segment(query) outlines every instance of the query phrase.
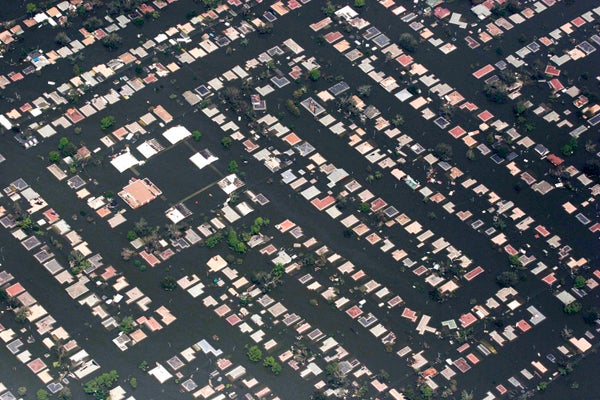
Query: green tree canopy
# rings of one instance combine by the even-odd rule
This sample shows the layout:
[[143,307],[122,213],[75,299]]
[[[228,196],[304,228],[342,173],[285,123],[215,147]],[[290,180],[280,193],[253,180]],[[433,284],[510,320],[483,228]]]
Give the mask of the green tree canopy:
[[259,362],[262,358],[262,352],[258,346],[254,345],[248,349],[247,354],[248,358],[252,361],[255,362]]

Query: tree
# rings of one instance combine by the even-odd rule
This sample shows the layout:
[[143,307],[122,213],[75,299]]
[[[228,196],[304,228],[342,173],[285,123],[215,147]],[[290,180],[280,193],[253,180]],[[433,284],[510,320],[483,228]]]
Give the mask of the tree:
[[15,321],[19,323],[24,323],[31,314],[31,310],[26,306],[22,306],[24,307],[20,307],[15,315]]
[[71,390],[67,387],[63,387],[65,388],[61,389],[57,396],[57,399],[62,400],[70,400],[72,397]]
[[590,307],[585,310],[584,311],[582,316],[585,323],[590,325],[594,325],[599,318],[599,313],[597,308],[593,307]]
[[200,141],[201,137],[202,137],[202,133],[198,130],[194,130],[193,132],[192,130],[192,136],[194,141]]
[[55,39],[54,39],[57,44],[62,46],[67,44],[71,41],[65,32],[59,32],[55,37]]
[[129,383],[132,388],[135,389],[138,387],[138,383],[136,378],[135,377],[131,377],[129,380]]
[[574,154],[574,150],[572,146],[569,144],[565,144],[561,149],[561,153],[565,156],[570,156]]
[[37,7],[35,3],[27,3],[26,6],[26,12],[29,14],[33,14],[37,11]]
[[329,384],[334,387],[342,387],[345,381],[345,376],[342,371],[338,363],[336,362],[332,362],[327,364],[325,368],[326,376],[327,374]]
[[103,22],[100,18],[93,16],[83,21],[83,25],[87,31],[93,31],[103,26]]
[[314,391],[311,395],[310,400],[327,400],[328,398],[323,392],[319,391]]
[[253,362],[259,362],[262,358],[262,352],[258,346],[254,345],[248,349],[247,354],[248,358]]
[[69,143],[69,142],[68,138],[64,137],[61,137],[59,140],[58,146],[57,146],[59,150],[63,150]]
[[275,362],[271,367],[271,370],[274,375],[279,375],[282,371],[282,367],[279,363]]
[[465,154],[466,158],[471,161],[475,160],[476,156],[474,150],[470,148],[470,149],[467,150]]
[[435,147],[434,152],[433,152],[435,156],[443,160],[444,161],[449,161],[452,159],[453,153],[451,145],[450,145],[446,143],[438,143]]
[[73,88],[69,90],[66,95],[67,100],[71,103],[76,103],[78,102],[80,97],[80,92],[75,88]]
[[328,1],[321,9],[321,10],[324,14],[328,16],[332,16],[335,12],[336,11],[336,7],[330,2],[332,1]]
[[106,130],[114,125],[115,121],[116,120],[114,116],[110,115],[109,116],[103,117],[100,121],[100,127],[103,131]]
[[578,301],[574,301],[564,306],[563,311],[568,314],[575,314],[581,311],[582,306],[581,303],[577,302]]
[[171,276],[165,276],[161,281],[161,286],[164,290],[169,291],[173,291],[177,286],[177,282],[175,278]]
[[109,372],[103,374],[85,383],[84,388],[85,393],[94,395],[96,399],[100,400],[104,400],[108,398],[110,389],[114,387],[117,382],[119,377],[117,372],[114,369]]
[[415,51],[418,45],[417,41],[412,34],[408,33],[404,33],[400,35],[399,40],[399,44],[401,48],[407,52],[411,53]]
[[39,400],[50,400],[49,394],[46,390],[42,389],[39,389],[36,393],[36,399]]
[[565,154],[565,152],[563,152],[563,154],[568,155],[572,155],[578,147],[578,142],[577,138],[571,137],[568,143],[565,147],[567,147],[567,145],[570,149],[569,154]]
[[18,392],[19,396],[25,396],[27,392],[27,388],[23,386],[22,386],[17,389],[17,394]]
[[508,102],[508,90],[505,83],[498,81],[487,83],[484,86],[483,92],[490,101],[500,104]]
[[144,218],[140,218],[134,225],[133,230],[139,237],[143,237],[151,233],[152,229]]
[[284,265],[280,263],[276,263],[271,272],[271,275],[278,277],[282,276],[285,271]]
[[508,257],[510,265],[516,267],[521,267],[522,265],[522,264],[518,255],[517,254],[513,254]]
[[263,362],[263,366],[268,367],[272,366],[275,362],[275,361],[274,357],[270,356],[268,356],[264,358]]
[[523,114],[527,109],[526,102],[524,101],[519,101],[519,102],[515,104],[513,110],[517,117]]
[[230,136],[226,136],[221,139],[221,144],[225,149],[229,149],[231,146],[232,142],[232,138]]
[[380,382],[384,383],[388,383],[390,380],[390,376],[389,374],[386,370],[382,369],[381,368],[377,374],[377,378]]
[[29,215],[25,215],[24,217],[17,222],[17,226],[18,226],[23,229],[23,230],[28,231],[33,229],[34,225],[33,221]]
[[495,219],[493,223],[493,227],[497,229],[502,232],[503,231],[506,229],[506,223],[504,219],[499,217],[500,218]]
[[366,0],[356,0],[354,1],[354,5],[356,8],[360,8],[365,6],[366,2]]
[[433,390],[426,384],[422,384],[419,388],[422,398],[429,400],[430,399],[433,397]]
[[294,102],[292,99],[287,99],[285,103],[286,107],[286,108],[293,116],[298,117],[299,117],[301,113],[299,108]]
[[60,161],[60,153],[57,151],[50,151],[49,154],[48,158],[51,163],[56,163]]
[[539,383],[537,387],[539,391],[545,391],[547,389],[548,383],[544,381],[543,381]]
[[268,23],[264,23],[257,28],[259,34],[270,34],[273,30],[273,24],[269,22]]
[[122,43],[122,39],[118,34],[114,33],[111,33],[106,36],[102,38],[102,43],[107,49],[112,50],[117,49],[121,44]]
[[357,90],[358,96],[364,98],[364,97],[368,97],[370,95],[372,87],[371,85],[362,85],[357,88]]
[[223,235],[219,232],[216,233],[206,238],[205,243],[206,247],[210,248],[214,248],[222,239]]
[[392,125],[394,125],[394,127],[398,128],[404,124],[404,117],[400,114],[396,114],[392,120]]
[[132,316],[125,316],[120,323],[119,327],[120,331],[126,334],[133,332],[135,328],[135,324],[134,320]]
[[237,162],[234,160],[232,160],[229,162],[228,169],[230,173],[235,173],[237,172],[239,167]]
[[473,400],[474,398],[473,392],[468,392],[465,390],[464,389],[461,393],[461,395],[460,400]]
[[245,243],[239,240],[237,232],[233,229],[230,229],[228,233],[228,244],[231,249],[236,252],[242,254],[246,252],[246,247]]
[[309,79],[312,81],[318,81],[321,76],[321,72],[318,70],[320,69],[312,69],[309,74]]
[[508,287],[516,285],[519,281],[519,279],[518,274],[512,271],[505,271],[496,276],[496,281],[500,286],[504,287]]
[[170,237],[175,239],[180,237],[183,235],[182,228],[182,227],[176,224],[166,224],[165,227]]
[[335,375],[335,374],[339,373],[340,367],[339,369],[339,364],[336,362],[332,362],[328,364],[327,363],[325,370],[326,374],[329,376]]
[[595,159],[591,159],[586,161],[583,167],[583,172],[587,175],[592,176],[590,177],[596,178],[600,177],[600,160]]
[[74,250],[70,252],[68,259],[71,267],[70,271],[73,275],[77,275],[83,271],[91,266],[91,262],[85,259],[85,256],[78,250]]
[[128,241],[132,241],[138,238],[138,236],[135,231],[131,230],[129,231],[128,231],[126,236]]
[[506,17],[519,11],[523,8],[518,0],[508,0],[502,4],[498,4],[494,6],[491,10],[492,14],[498,17]]
[[276,362],[276,360],[271,356],[267,356],[263,361],[263,366],[270,368],[272,372],[276,375],[277,375],[281,372],[281,368],[280,364]]
[[586,286],[586,280],[583,276],[579,275],[575,277],[574,282],[574,287],[578,289],[581,289]]

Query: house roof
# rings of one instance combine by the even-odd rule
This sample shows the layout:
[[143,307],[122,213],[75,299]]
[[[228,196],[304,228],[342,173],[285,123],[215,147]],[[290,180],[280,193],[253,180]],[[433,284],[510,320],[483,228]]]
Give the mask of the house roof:
[[134,209],[144,205],[150,202],[163,193],[148,179],[145,178],[140,180],[133,180],[119,192],[119,196],[126,201],[128,205]]

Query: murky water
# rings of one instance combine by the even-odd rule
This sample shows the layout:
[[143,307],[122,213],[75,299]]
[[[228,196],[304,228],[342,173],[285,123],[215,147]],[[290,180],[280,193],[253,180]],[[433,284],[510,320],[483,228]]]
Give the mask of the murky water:
[[[323,18],[318,2],[314,1],[277,22],[271,35],[250,35],[248,48],[237,46],[231,55],[217,51],[136,94],[133,98],[81,122],[83,133],[77,137],[70,128],[26,152],[7,134],[0,137],[0,152],[9,159],[0,165],[2,187],[18,177],[23,177],[75,228],[80,230],[92,249],[103,254],[105,265],[112,264],[153,300],[153,305],[165,304],[179,319],[171,326],[121,354],[109,341],[115,335],[107,333],[85,307],[78,306],[31,256],[23,256],[23,248],[5,231],[0,232],[3,264],[106,370],[117,369],[122,377],[137,376],[140,386],[133,394],[140,399],[182,399],[173,382],[161,386],[137,368],[142,360],[162,362],[204,337],[220,336],[219,347],[235,361],[245,363],[251,373],[286,399],[307,399],[313,388],[285,366],[283,374],[275,379],[260,366],[247,365],[243,347],[250,341],[184,292],[163,293],[158,281],[167,273],[178,277],[193,273],[204,274],[204,263],[214,252],[204,248],[187,249],[156,268],[141,272],[119,258],[120,249],[127,244],[125,235],[135,220],[143,217],[152,225],[165,225],[164,210],[220,176],[210,168],[198,172],[187,160],[194,151],[182,143],[138,168],[141,176],[149,176],[166,196],[141,209],[126,214],[130,221],[112,231],[99,217],[91,224],[80,218],[75,222],[69,217],[89,208],[45,171],[46,161],[39,158],[54,149],[60,135],[96,148],[101,133],[97,120],[110,112],[120,126],[137,119],[152,105],[162,104],[175,118],[176,122],[204,133],[200,143],[190,142],[195,149],[208,148],[221,158],[214,166],[225,174],[228,162],[245,154],[237,144],[229,151],[220,148],[221,132],[200,113],[169,99],[169,95],[199,86],[232,66],[292,37],[323,65],[323,71],[342,76],[354,86],[373,83],[329,45],[319,46],[307,25]],[[390,257],[359,240],[344,238],[342,226],[334,222],[322,224],[323,216],[286,186],[266,181],[273,175],[252,159],[240,169],[246,174],[247,184],[255,193],[264,192],[272,202],[252,215],[269,217],[274,223],[288,218],[302,226],[307,237],[313,236],[366,271],[368,275],[437,321],[468,311],[472,299],[483,303],[497,288],[492,278],[506,267],[506,255],[491,247],[486,237],[458,224],[455,218],[442,216],[432,221],[427,216],[434,206],[422,202],[420,196],[387,176],[367,188],[462,249],[488,272],[441,306],[429,300],[427,292],[413,288],[421,280],[409,272],[400,272]],[[565,318],[550,291],[533,276],[516,288],[547,316],[549,320],[508,345],[496,356],[484,358],[474,371],[457,377],[459,388],[467,388],[479,395],[518,371],[514,363],[515,353],[524,361],[560,342],[559,330],[566,324],[578,331],[583,331],[580,317]],[[386,353],[379,341],[323,300],[316,308],[308,303],[313,296],[292,277],[287,277],[285,284],[272,293],[289,308],[334,337],[352,354],[375,371],[388,370],[394,388],[414,383],[414,372],[393,353]],[[472,163],[461,156],[465,150],[456,144],[454,161],[464,171],[489,186],[503,198],[514,200],[523,210],[552,231],[568,237],[576,252],[597,262],[596,239],[586,230],[568,228],[574,222],[559,210],[565,198],[562,194],[544,196],[542,207],[538,195],[529,190],[516,191],[506,172],[483,158]],[[414,56],[448,84],[456,87],[472,101],[490,106],[464,64],[497,62],[494,52],[472,51],[462,48],[446,57],[424,43]],[[336,137],[304,112],[302,118],[284,117],[302,138],[311,142],[326,159],[364,181],[369,163],[347,146],[347,138]],[[449,142],[447,135],[406,105],[400,105],[375,84],[367,103],[377,106],[388,118],[400,111],[407,122],[403,128],[427,149],[442,141]],[[414,326],[401,317],[398,310],[383,313],[369,303],[384,324],[398,335],[395,351],[408,344],[415,350],[427,342],[429,354],[439,353],[443,360],[451,348],[445,341],[414,335]],[[123,35],[123,48],[128,48],[168,27],[182,22],[191,2],[179,1],[162,12],[159,20],[140,29],[130,26]],[[32,76],[10,86],[3,95],[13,98],[16,91],[25,99],[35,99],[48,80],[63,82],[70,78],[72,65],[63,61],[44,69],[41,77]],[[105,158],[101,167],[89,165],[81,175],[98,181],[98,186],[87,183],[95,193],[119,190],[131,176],[128,171],[118,176]],[[41,383],[6,351],[1,349],[0,380],[6,384],[25,385],[33,392]],[[195,213],[187,222],[194,227],[202,223],[226,197],[214,187],[185,203]],[[540,22],[527,30],[532,37],[549,31],[547,27],[589,8],[584,1],[568,7],[561,4],[535,18]],[[375,4],[363,9],[364,16],[394,39],[409,28],[398,24],[390,12]],[[99,44],[85,50],[85,59],[76,61],[84,70],[107,58],[107,51]],[[564,143],[564,133],[538,129],[529,136],[557,149]],[[563,388],[571,381],[563,379],[550,387],[558,393],[574,393],[582,399],[593,398],[593,390],[582,376],[578,393]],[[242,273],[269,268],[267,259],[251,251],[239,268]],[[54,48],[52,36],[27,33],[23,47]],[[269,112],[273,114],[297,86],[293,84],[268,97]],[[200,357],[188,367],[200,383],[213,368],[209,361]],[[522,46],[516,41],[521,29],[516,28],[499,41],[507,55]],[[414,250],[413,238],[395,227],[392,240]],[[284,349],[294,342],[294,333],[283,330],[272,334]],[[511,121],[511,105],[492,108],[494,115]],[[371,138],[383,148],[392,148],[393,142],[378,132]],[[465,208],[485,209],[486,201],[463,198]],[[405,168],[420,179],[426,175],[420,164]],[[325,89],[333,84],[323,79],[310,87],[312,91]],[[326,281],[332,270],[311,271],[321,281]],[[579,75],[587,64],[573,64],[571,76]],[[170,55],[154,54],[164,64],[173,60]],[[154,123],[149,135],[159,135],[162,130]],[[97,88],[102,94],[112,85],[108,81]],[[591,355],[583,364],[593,364],[598,355]],[[487,337],[479,325],[475,337]],[[586,62],[598,62],[598,51]],[[120,315],[131,313],[124,304]],[[523,92],[536,94],[535,86]],[[2,107],[2,112],[20,104]],[[5,63],[2,72],[12,70]],[[283,148],[273,139],[273,146]],[[345,290],[353,287],[348,281]]]

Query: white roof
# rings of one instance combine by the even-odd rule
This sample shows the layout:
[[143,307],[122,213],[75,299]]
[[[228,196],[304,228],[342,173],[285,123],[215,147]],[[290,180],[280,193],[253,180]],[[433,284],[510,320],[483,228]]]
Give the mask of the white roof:
[[46,125],[36,131],[42,136],[42,137],[47,138],[55,134],[57,132],[56,131],[53,127],[49,125]]
[[167,370],[166,368],[161,365],[161,364],[157,363],[156,367],[149,371],[148,373],[156,378],[161,384],[173,377],[172,376]]
[[559,293],[555,296],[564,304],[567,305],[575,301],[577,299],[576,298],[566,291],[563,291]]
[[130,152],[126,152],[114,158],[110,163],[121,173],[130,168],[139,164],[139,162]]
[[143,143],[137,147],[137,150],[147,159],[158,153],[148,142]]
[[168,38],[168,36],[166,34],[162,33],[158,35],[153,39],[157,42],[155,43],[161,43],[167,40]]
[[210,153],[208,153],[204,155],[199,153],[195,153],[191,158],[190,156],[190,161],[196,165],[199,169],[203,169],[205,167],[218,160],[218,157],[217,157]]
[[395,94],[395,97],[399,99],[402,102],[406,101],[408,99],[413,96],[407,89],[403,89],[403,90]]
[[184,219],[185,219],[185,215],[183,215],[177,208],[171,207],[173,208],[168,209],[165,214],[166,214],[167,218],[171,220],[172,222],[176,224]]
[[162,134],[172,145],[192,135],[190,131],[186,128],[182,126],[176,126],[169,129]]
[[6,130],[10,130],[12,128],[12,124],[10,122],[4,115],[0,115],[0,125],[2,125]]
[[359,15],[358,14],[352,7],[351,7],[347,5],[340,9],[335,12],[335,15],[339,17],[346,19],[344,20],[349,20]]
[[224,217],[231,223],[232,223],[241,218],[239,214],[234,211],[229,205],[226,205],[222,210]]
[[236,174],[230,174],[219,181],[219,187],[228,195],[232,193],[237,189],[242,186],[243,186],[243,182],[242,182],[238,179]]
[[207,261],[207,265],[211,272],[217,272],[227,266],[227,262],[219,255],[217,255],[212,257]]

